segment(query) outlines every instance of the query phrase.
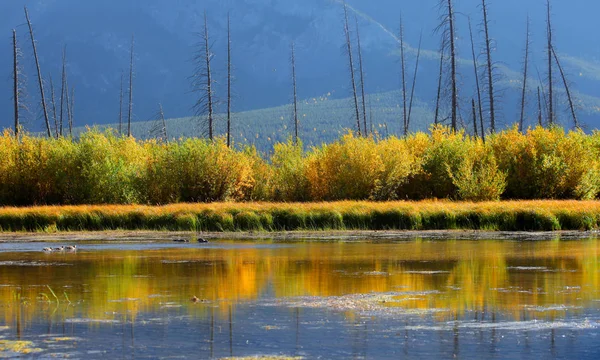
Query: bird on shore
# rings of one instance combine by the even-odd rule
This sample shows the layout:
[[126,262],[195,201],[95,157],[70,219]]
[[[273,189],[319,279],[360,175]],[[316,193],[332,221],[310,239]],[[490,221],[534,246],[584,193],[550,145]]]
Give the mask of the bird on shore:
[[65,249],[65,247],[63,246],[55,248],[54,247],[53,251],[58,252],[64,251]]
[[45,252],[53,252],[54,250],[52,248],[48,247],[45,248],[44,247],[42,251]]
[[74,246],[67,246],[63,248],[67,251],[71,251],[72,252],[77,250],[77,249],[76,245],[72,245]]
[[185,239],[173,239],[173,242],[184,243],[189,243],[189,240]]
[[194,295],[191,299],[192,302],[196,303],[200,301],[201,300],[197,297],[195,296]]
[[201,243],[209,243],[209,241],[205,239],[200,237],[199,239],[198,237],[198,242]]

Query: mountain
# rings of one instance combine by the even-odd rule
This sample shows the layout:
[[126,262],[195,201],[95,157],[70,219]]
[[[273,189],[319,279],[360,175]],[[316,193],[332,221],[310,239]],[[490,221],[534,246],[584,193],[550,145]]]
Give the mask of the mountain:
[[[9,36],[12,28],[17,29],[23,54],[24,73],[28,79],[29,129],[41,130],[41,115],[29,42],[22,6],[28,6],[38,43],[42,70],[46,78],[60,79],[61,47],[67,46],[69,82],[75,89],[76,124],[104,124],[117,122],[121,72],[128,70],[130,40],[135,36],[134,120],[152,119],[160,101],[168,117],[179,118],[191,115],[195,97],[190,91],[190,76],[194,71],[193,57],[197,47],[203,16],[206,10],[213,42],[214,64],[218,98],[224,100],[226,48],[226,16],[231,13],[235,78],[235,111],[240,112],[284,106],[290,99],[289,44],[294,41],[297,47],[298,86],[301,99],[326,97],[332,100],[346,99],[350,91],[343,48],[342,7],[337,0],[150,0],[141,1],[127,0],[12,0],[0,2],[0,34],[6,34],[0,55],[0,89],[0,125],[10,126],[12,117],[10,73],[12,58]],[[384,93],[397,90],[399,85],[397,32],[400,14],[404,17],[406,38],[409,48],[408,75],[412,76],[416,43],[422,30],[424,54],[420,69],[416,95],[424,106],[434,107],[437,82],[439,35],[434,31],[439,21],[437,1],[355,0],[347,2],[359,22],[367,75],[366,86],[369,93]],[[570,2],[554,0],[553,5],[555,44],[574,87],[582,119],[592,127],[600,125],[596,118],[599,109],[600,49],[595,46],[595,15],[600,9],[600,3],[589,0]],[[545,1],[504,0],[490,2],[491,34],[495,39],[495,56],[502,79],[502,103],[500,116],[506,125],[516,119],[525,23],[528,13],[532,19],[532,57],[543,78],[545,74],[544,51],[545,19]],[[456,0],[459,54],[462,58],[460,69],[462,111],[467,119],[473,90],[467,15],[479,24],[481,16],[477,0]],[[535,118],[534,88],[530,92],[530,119]],[[351,117],[339,126],[352,127]],[[482,44],[481,34],[476,34],[478,47]],[[567,111],[560,114],[567,125]]]

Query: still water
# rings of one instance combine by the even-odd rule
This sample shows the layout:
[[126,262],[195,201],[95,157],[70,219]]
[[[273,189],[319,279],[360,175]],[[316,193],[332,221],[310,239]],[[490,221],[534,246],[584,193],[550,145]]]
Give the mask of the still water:
[[382,243],[368,242],[268,242],[217,241],[207,244],[176,244],[166,241],[142,243],[79,243],[77,252],[43,254],[41,243],[0,244],[0,357],[71,358],[196,358],[200,359],[270,355],[309,358],[511,358],[540,359],[555,358],[600,359],[600,241],[438,241],[418,240]]

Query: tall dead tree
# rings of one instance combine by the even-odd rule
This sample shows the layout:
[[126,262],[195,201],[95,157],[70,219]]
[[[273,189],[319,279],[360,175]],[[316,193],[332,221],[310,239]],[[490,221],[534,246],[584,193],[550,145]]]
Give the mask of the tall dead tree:
[[[540,74],[539,70],[536,65],[536,71],[538,79],[540,90],[541,88],[541,99],[540,103],[543,104],[542,113],[542,115],[544,111],[548,112],[549,106],[547,99],[547,95],[546,91],[544,87],[544,83]],[[541,126],[543,126],[543,122],[544,121],[540,122]],[[550,123],[548,123],[549,126],[553,125]],[[547,112],[546,115],[548,115]]]
[[407,128],[410,127],[412,111],[413,106],[414,96],[417,80],[421,51],[422,43],[422,31],[419,39],[419,43],[418,47],[416,60],[415,67],[411,89],[411,92],[409,104],[409,108],[407,120]]
[[163,140],[166,142],[168,142],[168,135],[166,121],[163,109],[162,104],[159,104],[159,115],[161,120],[162,128],[162,132]]
[[451,127],[453,131],[457,131],[458,119],[458,91],[457,68],[457,61],[455,19],[455,14],[452,0],[440,0],[439,5],[440,11],[442,12],[440,25],[438,26],[437,31],[442,31],[443,44],[448,48],[448,53],[450,61],[450,76],[451,98]]
[[493,64],[491,52],[491,40],[489,34],[488,7],[487,7],[486,0],[482,0],[483,23],[485,38],[486,66],[488,81],[489,108],[490,122],[490,130],[493,134],[496,130],[495,105],[494,83],[493,68]]
[[199,51],[194,58],[196,65],[195,73],[192,78],[192,83],[193,91],[198,93],[198,98],[194,106],[195,112],[197,117],[203,119],[206,131],[205,133],[211,141],[214,139],[214,96],[213,81],[211,68],[212,62],[214,56],[211,50],[211,45],[210,41],[207,14],[205,10],[203,28],[200,37]]
[[538,106],[538,125],[541,127],[543,127],[543,115],[542,111],[541,92],[539,85],[537,88]]
[[118,127],[118,131],[119,135],[122,135],[123,112],[123,72],[121,72],[120,85],[119,107]]
[[346,42],[346,50],[348,58],[349,63],[349,67],[350,79],[353,91],[353,95],[355,111],[355,115],[357,124],[357,134],[361,137],[361,128],[359,106],[356,83],[355,76],[355,71],[354,62],[350,32],[348,14],[348,9],[345,0],[343,4],[344,12],[344,31]]
[[471,46],[474,71],[478,103],[479,116],[481,127],[481,135],[482,139],[485,139],[485,132],[483,112],[482,100],[480,83],[479,76],[477,60],[475,49],[475,44],[473,35],[472,26],[469,18],[469,27]]
[[60,106],[59,126],[60,128],[59,130],[61,137],[63,134],[64,112],[65,108],[64,104],[66,97],[65,92],[68,92],[67,85],[66,62],[66,45],[64,48],[63,46],[62,63],[61,87]]
[[37,48],[33,30],[31,22],[29,16],[28,11],[26,7],[24,7],[25,14],[29,29],[32,45],[35,63],[37,71],[38,81],[41,99],[41,104],[44,116],[45,123],[47,131],[48,137],[52,137],[48,111],[47,106],[43,84],[43,80],[37,52]]
[[297,93],[296,70],[295,46],[296,45],[292,41],[291,48],[291,57],[292,75],[293,97],[293,108],[294,130],[294,144],[297,145],[299,138],[299,127],[298,108]]
[[358,55],[360,76],[361,97],[362,103],[363,122],[364,128],[364,134],[366,137],[369,133],[367,126],[366,100],[365,89],[365,80],[363,64],[362,50],[360,36],[359,26],[358,22],[358,18],[356,15],[355,17],[357,40]]
[[133,88],[134,66],[134,36],[132,35],[131,43],[130,56],[130,60],[129,83],[129,96],[128,119],[128,129],[127,136],[129,137],[132,135],[131,130],[131,124],[133,112]]
[[227,25],[228,52],[227,65],[227,146],[231,148],[231,133],[232,101],[231,87],[232,85],[232,61],[231,38],[230,15],[228,12]]
[[72,121],[71,100],[70,102],[71,95],[69,94],[69,90],[68,79],[66,79],[65,82],[65,95],[66,113],[67,125],[69,132],[69,136],[72,137]]
[[436,126],[439,122],[439,118],[441,99],[442,88],[443,76],[444,53],[446,47],[445,42],[445,38],[443,38],[442,45],[440,49],[440,53],[439,70],[438,82],[436,102],[435,110],[434,123]]
[[55,132],[55,135],[58,139],[59,135],[59,127],[57,113],[56,101],[55,96],[55,92],[53,83],[52,76],[49,76],[50,89],[51,99],[51,104],[53,115],[54,128]]
[[529,16],[527,17],[526,34],[525,54],[524,59],[523,82],[521,98],[521,111],[519,125],[519,131],[523,132],[524,128],[525,108],[526,96],[528,73],[529,52],[530,40],[530,20]]
[[159,103],[159,107],[158,112],[156,115],[156,120],[154,124],[150,130],[150,136],[156,138],[160,141],[168,142],[168,138],[167,127],[165,118],[163,108],[161,103]]
[[550,0],[547,0],[547,49],[548,71],[548,117],[549,125],[554,124],[555,117],[554,112],[554,103],[553,80],[553,69],[552,62],[553,58],[552,53],[553,46],[552,37],[551,12],[551,7]]
[[16,30],[13,29],[13,90],[14,112],[14,128],[15,136],[18,140],[20,128],[20,93],[19,70],[19,59],[20,53],[17,41]]
[[472,108],[473,126],[473,131],[474,137],[478,137],[477,120],[477,114],[475,100],[476,99],[472,98]]
[[573,100],[569,85],[565,74],[554,48],[552,48],[552,51],[564,85],[569,105],[575,128],[580,128],[578,120],[576,114]]
[[399,34],[400,46],[400,50],[401,74],[402,99],[403,105],[403,130],[404,136],[408,136],[407,107],[406,80],[405,57],[404,32],[404,28],[403,25],[402,16],[400,16],[400,27]]
[[72,138],[73,134],[74,115],[75,99],[75,91],[74,86],[71,90],[70,103],[70,105],[68,109],[69,115],[68,114],[69,126],[69,133]]

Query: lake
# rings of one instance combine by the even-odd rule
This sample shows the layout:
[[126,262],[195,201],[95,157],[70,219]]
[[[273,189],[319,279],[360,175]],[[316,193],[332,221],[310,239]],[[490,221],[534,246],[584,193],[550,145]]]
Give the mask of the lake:
[[143,242],[79,242],[77,252],[45,253],[41,251],[48,243],[0,243],[0,357],[141,358],[211,358],[269,356],[312,358],[493,358],[536,359],[559,358],[600,359],[600,240],[560,241],[454,240],[437,241],[422,239],[377,242],[363,241],[215,241],[208,244],[174,243],[168,240]]

